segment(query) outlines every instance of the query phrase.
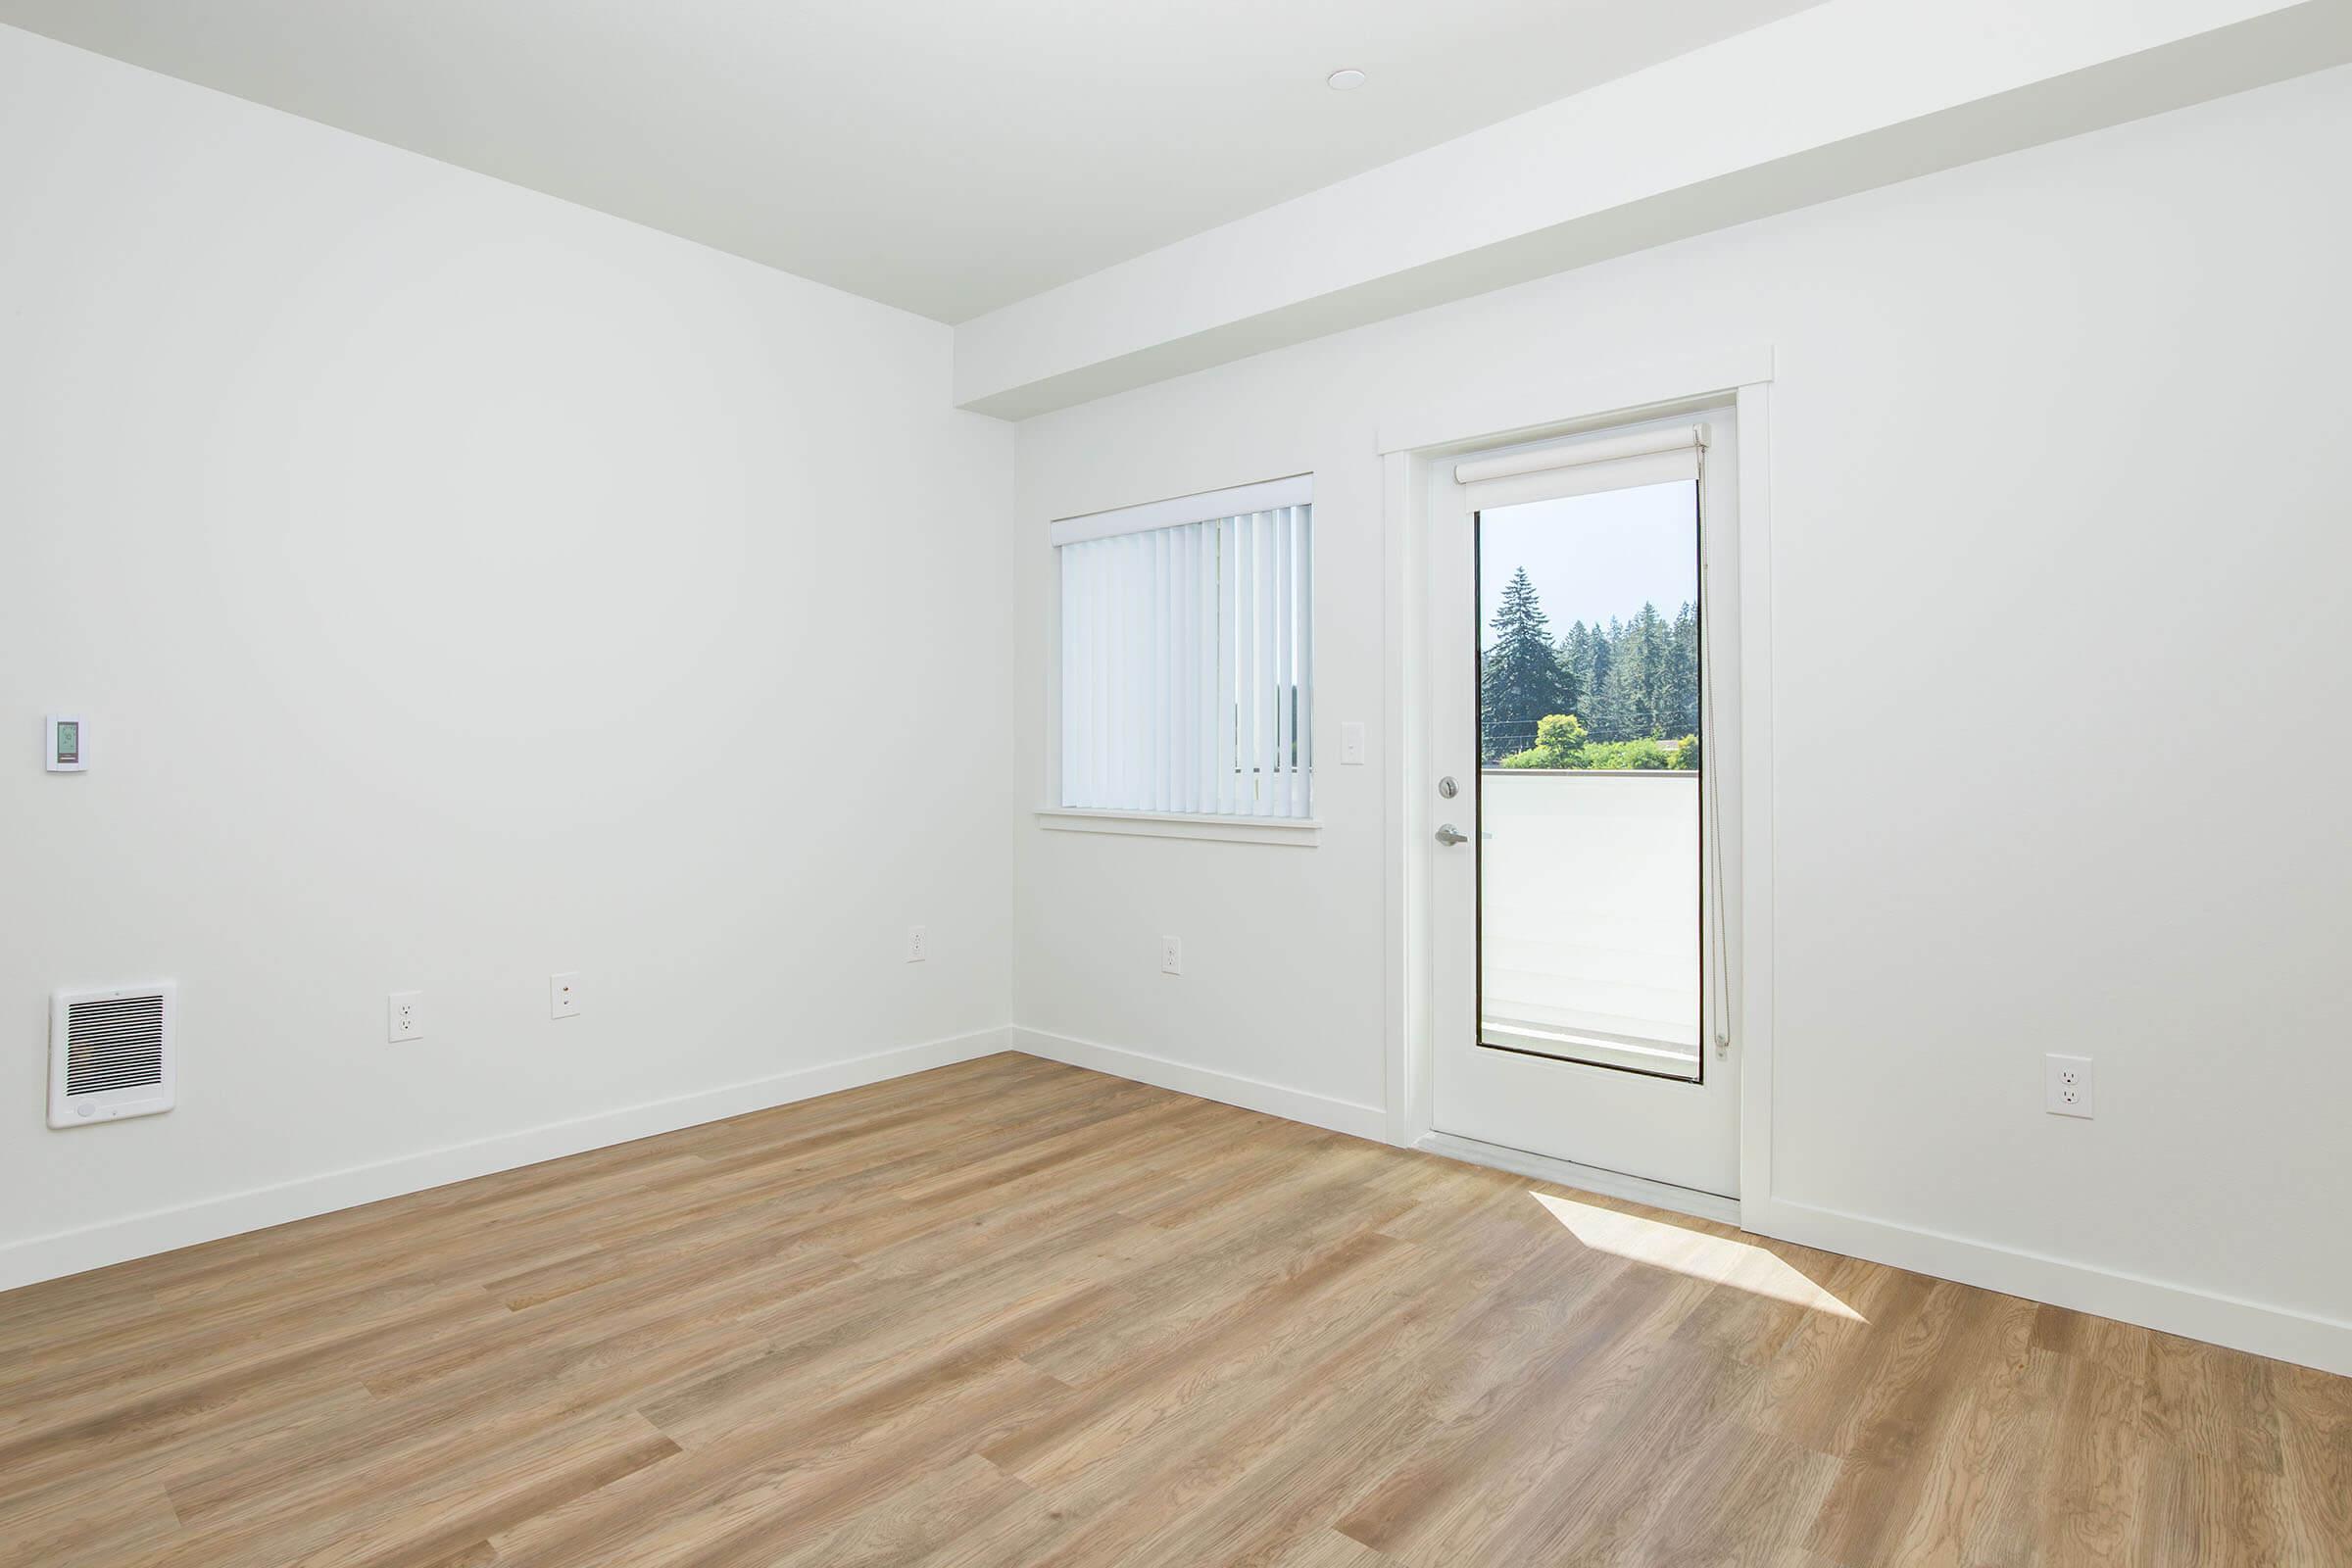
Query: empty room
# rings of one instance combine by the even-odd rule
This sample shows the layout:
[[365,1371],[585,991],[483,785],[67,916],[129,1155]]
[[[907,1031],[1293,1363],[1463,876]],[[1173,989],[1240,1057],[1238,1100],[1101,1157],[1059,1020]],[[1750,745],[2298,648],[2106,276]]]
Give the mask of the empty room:
[[0,1564],[10,1568],[2352,1568],[2352,1041],[2345,1019],[2352,682],[2352,0],[0,0]]

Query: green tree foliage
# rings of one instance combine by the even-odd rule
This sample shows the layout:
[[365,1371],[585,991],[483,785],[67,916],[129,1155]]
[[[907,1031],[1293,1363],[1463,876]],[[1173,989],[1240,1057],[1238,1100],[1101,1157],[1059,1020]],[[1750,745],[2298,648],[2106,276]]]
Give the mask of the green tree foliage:
[[1538,746],[1564,755],[1573,755],[1581,752],[1587,740],[1587,731],[1581,721],[1573,714],[1551,714],[1539,721],[1537,733]]
[[1544,715],[1571,713],[1578,704],[1574,678],[1557,658],[1548,633],[1548,622],[1524,566],[1514,573],[1489,625],[1494,634],[1482,669],[1482,760],[1491,763],[1507,751],[1523,748]]
[[1583,723],[1573,714],[1551,714],[1539,721],[1536,746],[1500,758],[1498,766],[1514,769],[1639,770],[1692,770],[1697,766],[1698,743],[1695,735],[1687,735],[1670,744],[1649,736],[1618,741],[1592,741]]
[[1584,716],[1596,739],[1624,739],[1631,731],[1624,702],[1624,680],[1620,672],[1621,653],[1628,651],[1625,625],[1613,616],[1605,627],[1596,624],[1592,629],[1592,684],[1585,688],[1586,710]]
[[1604,725],[1604,719],[1598,709],[1601,694],[1608,688],[1609,647],[1606,629],[1596,625],[1589,627],[1581,619],[1573,624],[1560,643],[1557,657],[1568,670],[1583,701],[1584,718],[1593,725]]
[[1641,737],[1631,740],[1590,743],[1584,750],[1582,766],[1591,769],[1623,770],[1667,770],[1677,766],[1674,759],[1679,748],[1672,749],[1656,738]]
[[1699,720],[1699,630],[1695,604],[1686,603],[1679,610],[1671,625],[1667,685],[1670,712],[1665,733],[1695,734]]
[[1548,622],[1526,571],[1514,572],[1490,626],[1495,634],[1485,660],[1482,761],[1516,768],[1694,769],[1699,765],[1700,632],[1697,605],[1683,603],[1670,619],[1649,603],[1629,620],[1590,624],[1580,619],[1539,659],[1535,646],[1547,635]]
[[1631,622],[1625,624],[1614,639],[1606,710],[1615,739],[1662,738],[1679,716],[1675,709],[1672,630],[1653,605],[1645,603]]
[[1499,766],[1518,769],[1580,768],[1589,765],[1585,760],[1587,733],[1583,724],[1572,714],[1549,714],[1540,720],[1537,729],[1537,743],[1533,748],[1501,758]]

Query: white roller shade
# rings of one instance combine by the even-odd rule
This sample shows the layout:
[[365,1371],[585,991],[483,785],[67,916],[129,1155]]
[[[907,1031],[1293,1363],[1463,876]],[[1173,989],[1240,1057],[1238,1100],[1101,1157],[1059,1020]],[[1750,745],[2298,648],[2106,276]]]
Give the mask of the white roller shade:
[[1456,464],[1453,475],[1475,509],[1696,478],[1707,435],[1704,424],[1640,431]]
[[1087,534],[1058,546],[1061,592],[1060,805],[1081,808],[1303,818],[1311,815],[1311,504],[1298,503],[1168,526]]

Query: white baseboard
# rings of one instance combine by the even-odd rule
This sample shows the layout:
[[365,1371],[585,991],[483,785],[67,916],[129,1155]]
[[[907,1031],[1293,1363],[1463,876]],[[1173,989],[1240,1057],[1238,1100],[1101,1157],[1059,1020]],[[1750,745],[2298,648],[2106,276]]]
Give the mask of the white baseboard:
[[[1006,1049],[1375,1141],[1387,1142],[1387,1110],[1118,1048],[1021,1027],[1005,1027],[893,1049],[738,1084],[260,1188],[0,1246],[0,1291],[991,1054]],[[2320,1317],[2034,1253],[1770,1197],[1741,1204],[1739,1222],[1752,1232],[2352,1377],[2352,1322]]]
[[1355,1103],[1293,1088],[1179,1062],[1123,1048],[1015,1026],[1008,1031],[1010,1048],[1030,1054],[1375,1141],[1387,1142],[1388,1115],[1384,1107]]
[[1742,1226],[1755,1233],[2352,1377],[2352,1322],[2324,1318],[2062,1259],[1784,1200],[1770,1199],[1742,1203]]
[[[1713,1219],[1732,1219],[1751,1232],[2352,1377],[2352,1323],[2323,1318],[2042,1255],[1783,1200],[1734,1201],[1671,1189],[1661,1197],[1656,1184],[1531,1156],[1513,1163],[1507,1151],[1469,1152],[1439,1134],[1419,1148]],[[1389,1142],[1386,1110],[1088,1041],[1016,1026],[1005,1032],[1011,1050],[1381,1142]]]
[[407,1194],[992,1054],[1007,1049],[1007,1029],[998,1028],[860,1055],[737,1084],[240,1192],[0,1246],[0,1291]]

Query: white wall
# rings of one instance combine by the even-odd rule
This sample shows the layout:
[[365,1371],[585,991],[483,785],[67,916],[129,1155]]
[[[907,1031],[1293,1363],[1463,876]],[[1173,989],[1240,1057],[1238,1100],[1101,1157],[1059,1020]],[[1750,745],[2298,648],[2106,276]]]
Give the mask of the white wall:
[[[734,1109],[991,1045],[1009,1014],[1007,887],[1010,428],[951,408],[947,328],[611,219],[3,27],[0,32],[0,1284]],[[56,1133],[43,1127],[46,1005],[51,988],[158,978],[181,982],[181,1105],[168,1116]],[[95,763],[81,776],[41,772],[39,714],[63,703],[85,712]],[[385,994],[425,992],[429,1037],[386,1045]],[[550,1021],[547,975],[583,973],[586,1015]],[[942,1039],[951,1046],[830,1072],[778,1075]],[[930,962],[901,961],[906,926],[930,927]]]
[[957,326],[956,384],[961,406],[1019,418],[1601,259],[2352,61],[2352,8],[2316,0],[1823,0],[1797,11],[996,309]]
[[[1518,382],[1771,344],[1778,1060],[1774,1202],[1865,1250],[2046,1272],[2045,1290],[2226,1336],[2270,1308],[2352,1356],[2352,1171],[2342,1128],[2352,1083],[2339,993],[2352,839],[2340,826],[2352,640],[2337,604],[2352,572],[2352,446],[2339,426],[2352,321],[2342,259],[2352,252],[2352,72],[2339,70],[1623,259],[1032,419],[1021,426],[1016,519],[1022,792],[1042,800],[1048,518],[1309,468],[1316,474],[1318,849],[1022,832],[1018,857],[1016,1017],[1031,1030],[1152,1056],[1160,1077],[1258,1079],[1341,1126],[1385,1098],[1383,1062],[1383,501],[1375,427],[1486,377]],[[2041,1054],[2057,1049],[2097,1057],[2101,1114],[2087,1123],[2043,1114]],[[1371,723],[1375,766],[1335,767],[1339,723]],[[1159,933],[1184,937],[1187,974],[1158,974]]]

